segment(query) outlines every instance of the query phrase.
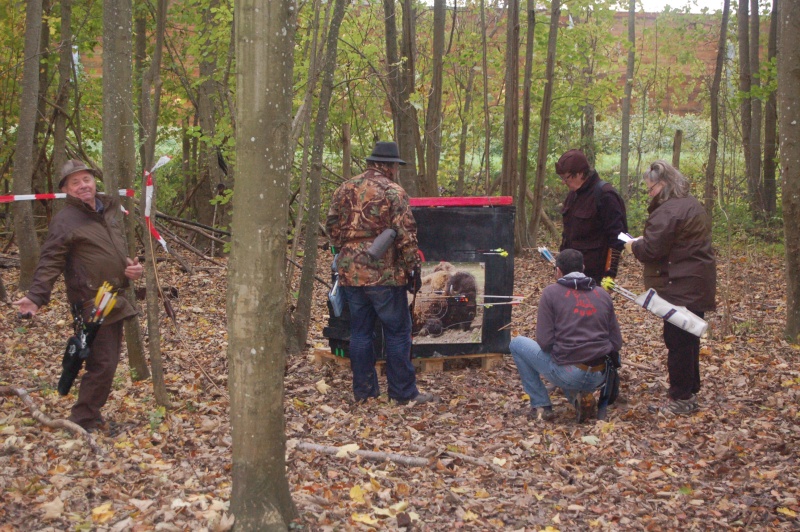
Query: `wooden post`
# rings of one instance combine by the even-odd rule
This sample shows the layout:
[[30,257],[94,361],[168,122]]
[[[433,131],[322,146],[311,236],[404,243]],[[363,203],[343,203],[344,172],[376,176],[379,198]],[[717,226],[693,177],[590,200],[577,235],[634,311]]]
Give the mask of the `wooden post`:
[[680,160],[680,154],[683,134],[682,130],[678,129],[675,133],[673,144],[672,165],[677,169],[679,168]]

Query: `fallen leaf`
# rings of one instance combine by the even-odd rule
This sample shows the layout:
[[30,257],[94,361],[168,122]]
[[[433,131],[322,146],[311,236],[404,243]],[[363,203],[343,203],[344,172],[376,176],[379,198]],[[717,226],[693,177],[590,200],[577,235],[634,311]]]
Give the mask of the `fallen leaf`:
[[342,458],[347,456],[349,452],[352,452],[357,450],[360,448],[358,444],[349,444],[342,446],[340,446],[338,452],[336,453],[336,457]]
[[102,524],[107,522],[112,519],[115,513],[111,508],[113,503],[106,503],[91,510],[91,517],[93,522],[98,524]]
[[331,387],[326,383],[324,379],[320,380],[315,383],[315,387],[322,395],[327,394]]
[[232,529],[235,522],[235,516],[232,514],[223,514],[220,519],[216,526],[213,528],[213,532],[226,532]]
[[370,525],[376,525],[380,522],[378,520],[371,517],[370,515],[366,514],[353,513],[350,518],[354,521]]
[[40,505],[39,508],[44,510],[44,514],[42,518],[45,520],[55,519],[61,517],[63,513],[64,509],[64,504],[60,497],[56,497],[54,500]]
[[360,485],[355,485],[349,490],[349,495],[351,499],[357,502],[364,503],[364,492]]

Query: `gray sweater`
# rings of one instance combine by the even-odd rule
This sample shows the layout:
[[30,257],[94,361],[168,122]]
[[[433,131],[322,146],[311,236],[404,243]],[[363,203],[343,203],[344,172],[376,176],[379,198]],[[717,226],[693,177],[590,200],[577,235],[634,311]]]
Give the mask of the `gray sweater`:
[[611,299],[604,289],[597,287],[592,279],[579,272],[574,272],[563,277],[553,284],[544,289],[539,303],[536,333],[536,339],[542,349],[551,354],[557,365],[580,364],[598,365],[609,352],[621,350],[622,338]]

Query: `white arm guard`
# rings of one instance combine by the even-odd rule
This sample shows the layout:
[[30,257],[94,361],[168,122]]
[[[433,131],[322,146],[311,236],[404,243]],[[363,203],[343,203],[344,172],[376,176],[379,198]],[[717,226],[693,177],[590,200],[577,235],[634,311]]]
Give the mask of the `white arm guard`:
[[687,309],[686,307],[673,305],[659,296],[655,290],[652,288],[636,297],[635,302],[639,305],[683,330],[700,337],[705,333],[708,327],[708,323]]

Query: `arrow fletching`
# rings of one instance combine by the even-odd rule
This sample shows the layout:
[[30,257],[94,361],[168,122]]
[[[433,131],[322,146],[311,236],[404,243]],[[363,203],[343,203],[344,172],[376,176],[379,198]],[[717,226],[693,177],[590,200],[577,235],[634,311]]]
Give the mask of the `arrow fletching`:
[[556,262],[555,258],[551,252],[545,247],[538,247],[538,250],[540,254],[545,260],[549,262],[554,266]]
[[103,311],[102,316],[103,320],[111,311],[114,307],[117,300],[117,294],[115,293],[114,292],[111,298],[108,302],[104,310]]

